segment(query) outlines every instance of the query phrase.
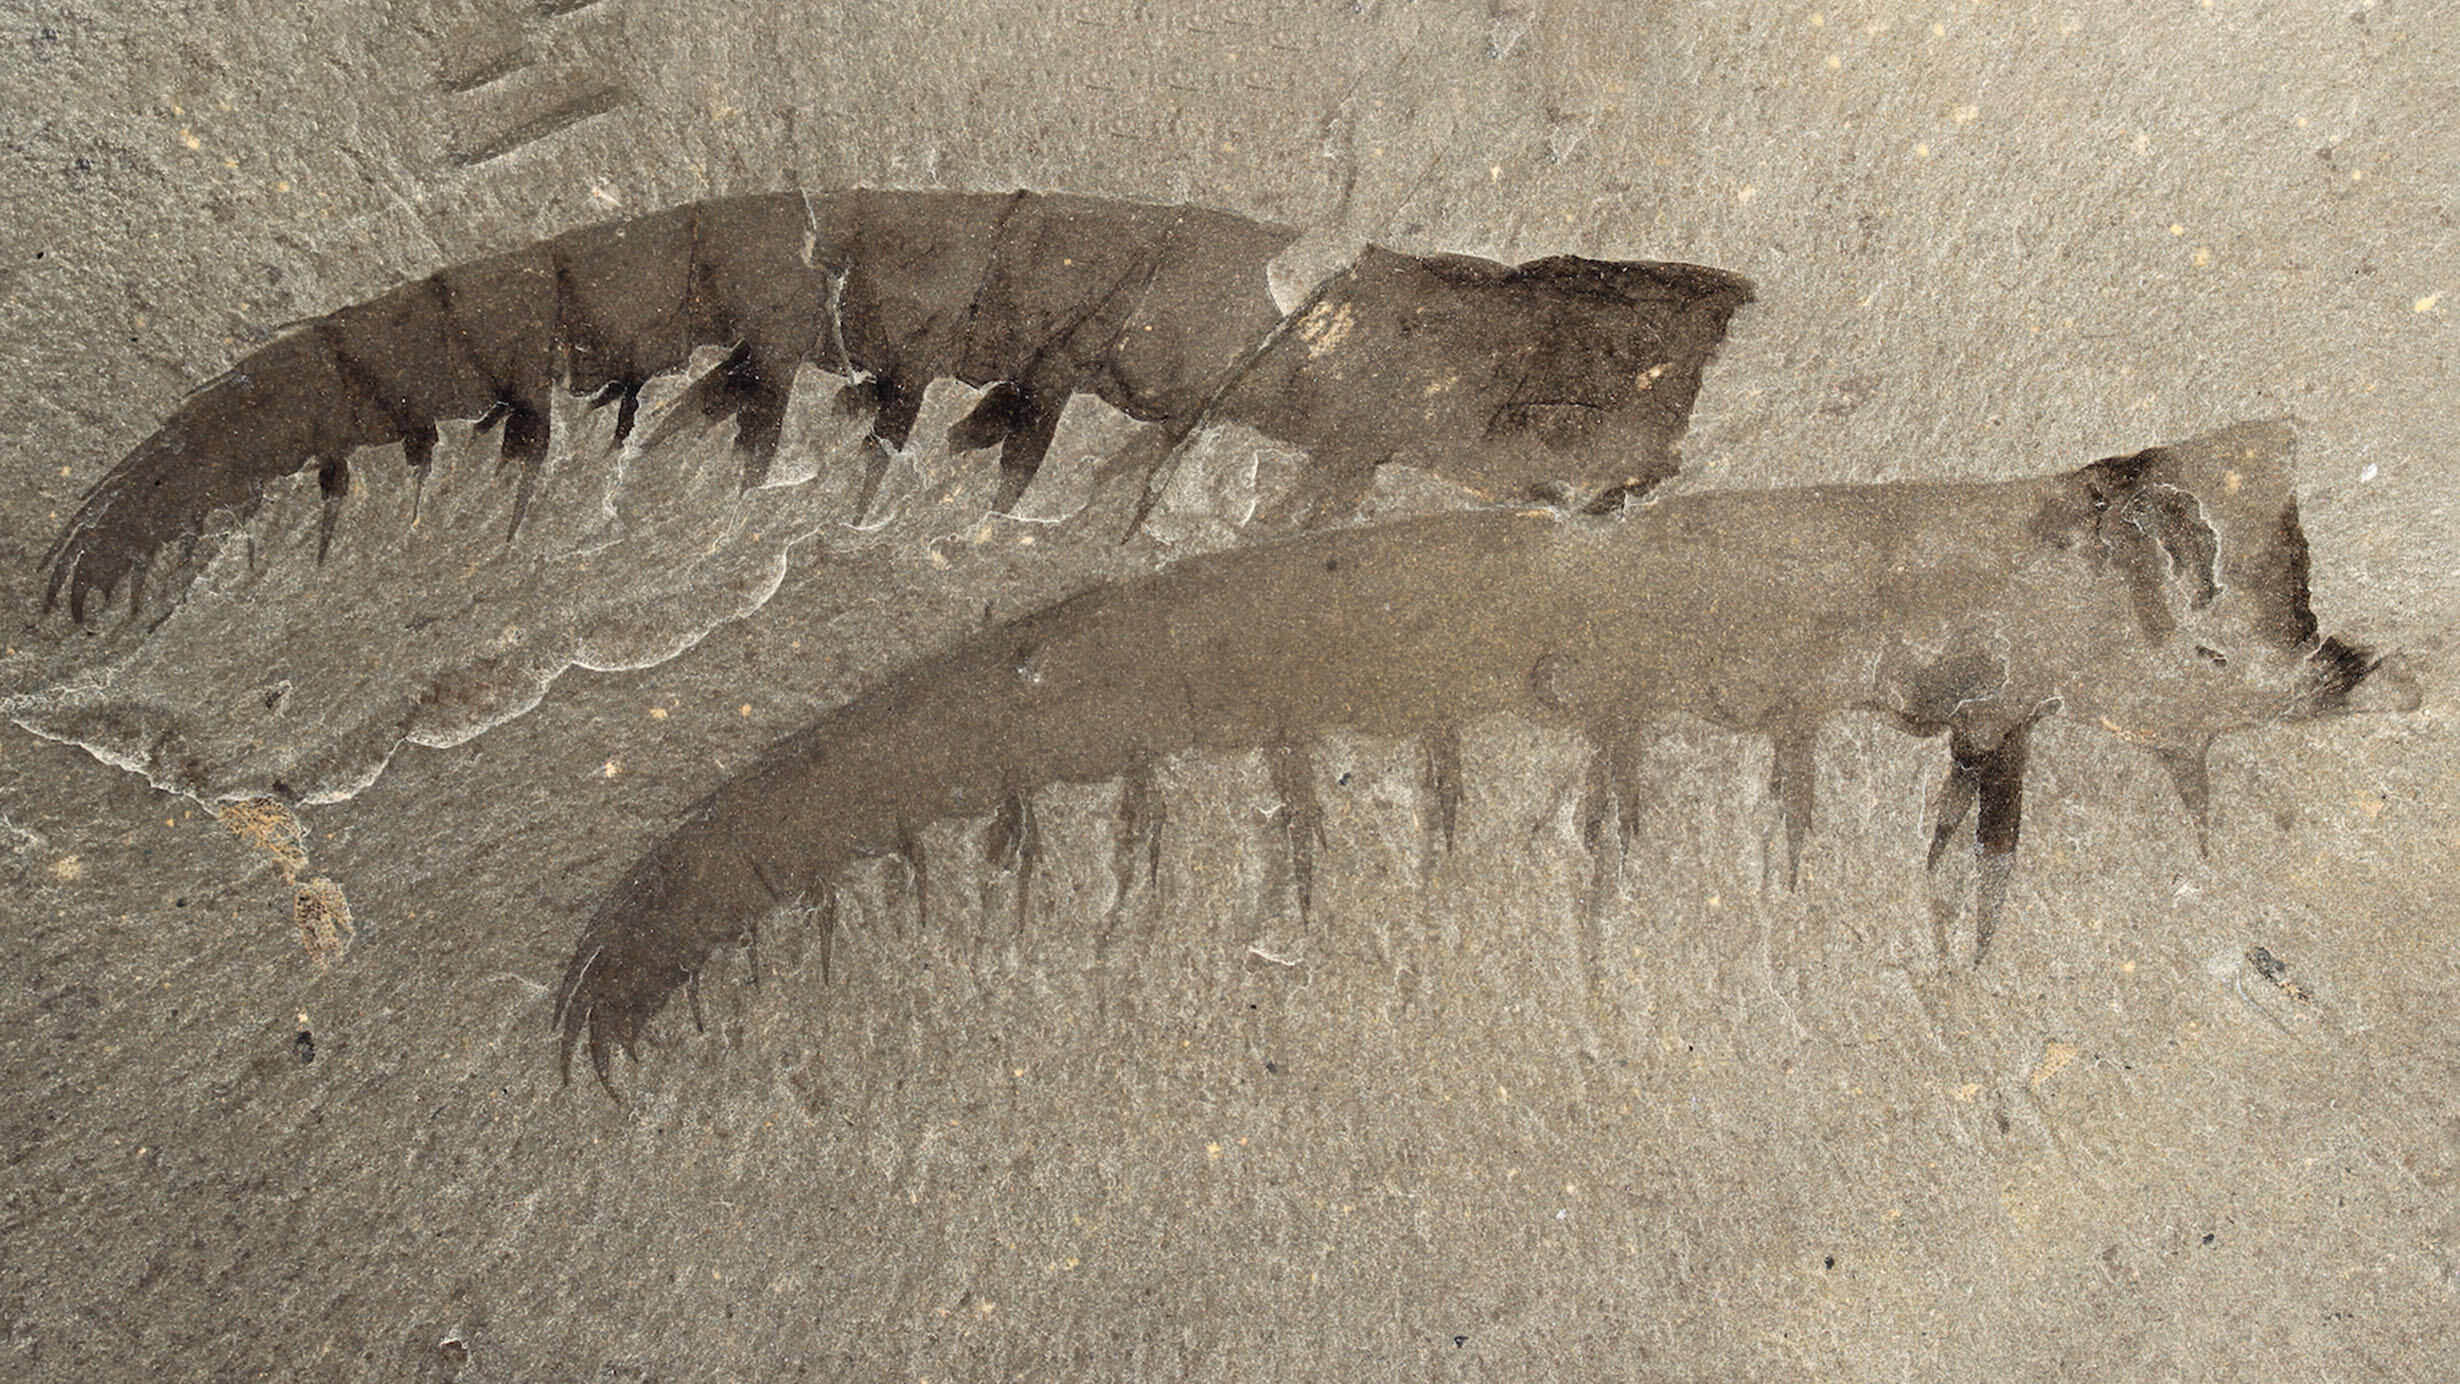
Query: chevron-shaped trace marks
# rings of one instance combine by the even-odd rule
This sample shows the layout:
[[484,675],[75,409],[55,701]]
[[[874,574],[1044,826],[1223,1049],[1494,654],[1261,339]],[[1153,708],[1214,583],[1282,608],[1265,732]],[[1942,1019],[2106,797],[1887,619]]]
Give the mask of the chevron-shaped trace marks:
[[478,0],[443,18],[435,82],[445,95],[447,111],[446,152],[451,161],[466,167],[490,162],[627,103],[631,93],[610,53],[615,36],[577,16],[600,5],[599,0]]
[[496,105],[479,118],[457,121],[451,152],[454,161],[465,166],[483,164],[550,137],[585,120],[611,112],[630,100],[630,91],[619,82],[586,72],[569,72],[524,88],[518,97]]

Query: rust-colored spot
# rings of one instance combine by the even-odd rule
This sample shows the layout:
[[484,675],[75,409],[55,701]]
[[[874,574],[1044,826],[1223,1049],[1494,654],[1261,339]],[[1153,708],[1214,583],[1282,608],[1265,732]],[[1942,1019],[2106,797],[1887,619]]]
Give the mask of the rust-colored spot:
[[294,888],[292,914],[302,945],[320,968],[327,967],[344,955],[355,936],[350,910],[341,886],[331,879],[320,876]]
[[309,862],[303,846],[304,830],[289,807],[275,798],[261,797],[228,804],[217,813],[219,819],[252,848],[262,851],[287,883],[295,883]]
[[219,819],[248,845],[263,853],[285,882],[293,887],[291,913],[303,947],[319,967],[327,967],[346,953],[356,932],[341,884],[322,875],[301,883],[300,877],[310,865],[304,846],[305,831],[294,812],[277,798],[254,798],[226,805],[217,813]]

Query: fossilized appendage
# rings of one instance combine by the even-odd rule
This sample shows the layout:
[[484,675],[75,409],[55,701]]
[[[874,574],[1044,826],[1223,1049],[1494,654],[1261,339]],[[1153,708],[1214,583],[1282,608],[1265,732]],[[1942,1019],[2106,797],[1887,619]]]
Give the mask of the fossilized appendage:
[[126,584],[136,593],[167,548],[183,557],[215,510],[253,507],[272,481],[313,467],[331,518],[349,493],[354,452],[397,442],[422,477],[447,421],[501,430],[501,462],[518,473],[516,530],[549,448],[552,393],[564,389],[617,408],[617,441],[631,433],[642,387],[712,345],[728,353],[678,401],[678,420],[734,419],[747,486],[766,477],[802,366],[850,379],[840,402],[873,417],[858,512],[917,423],[927,385],[945,376],[988,391],[949,436],[958,450],[998,447],[1003,510],[1033,482],[1070,396],[1088,393],[1157,428],[1141,462],[1149,477],[1176,443],[1206,421],[1241,422],[1308,451],[1309,469],[1289,507],[1292,519],[1339,518],[1355,508],[1376,465],[1395,460],[1430,467],[1491,495],[1596,499],[1644,489],[1668,473],[1702,370],[1751,287],[1740,277],[1704,267],[1555,257],[1516,267],[1456,256],[1412,257],[1372,248],[1285,317],[1266,272],[1298,232],[1215,210],[1071,196],[851,190],[718,199],[593,227],[442,271],[292,329],[196,392],[91,490],[49,552],[46,606],[65,595],[73,619]]
[[2288,475],[2289,430],[2259,423],[2035,479],[1997,484],[1898,484],[1699,494],[1660,500],[1611,523],[1550,513],[1472,512],[1342,531],[1193,559],[1150,578],[1094,590],[912,665],[775,746],[750,769],[719,785],[618,880],[575,947],[556,1010],[566,1060],[583,1045],[600,1073],[726,941],[748,937],[774,908],[818,891],[858,856],[915,852],[921,824],[1027,798],[1041,785],[1125,777],[1118,870],[1149,869],[1156,760],[1184,749],[1266,749],[1272,756],[1302,902],[1314,849],[1308,746],[1330,729],[1418,738],[1429,747],[1430,795],[1445,816],[1459,795],[1456,735],[1477,718],[1506,714],[1580,730],[1596,749],[1582,821],[1601,848],[1618,848],[1636,785],[1637,733],[1646,721],[1680,711],[1774,740],[1776,791],[1796,847],[1812,823],[1810,747],[1822,722],[1845,713],[1881,714],[1914,735],[1947,737],[1951,760],[1929,851],[1933,864],[1961,840],[1977,855],[1976,954],[1988,947],[2015,863],[2030,728],[2053,713],[2102,727],[2161,756],[2200,812],[2203,754],[2219,733],[2374,704],[2415,706],[2415,688],[2363,650],[2320,635],[2307,598],[2308,553]]

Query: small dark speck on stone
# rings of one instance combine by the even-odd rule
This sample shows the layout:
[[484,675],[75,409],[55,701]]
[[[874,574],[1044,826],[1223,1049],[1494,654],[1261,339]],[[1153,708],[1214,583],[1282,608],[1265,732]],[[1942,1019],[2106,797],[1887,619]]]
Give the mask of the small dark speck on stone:
[[303,1065],[313,1062],[315,1054],[315,1043],[311,1031],[302,1029],[295,1035],[292,1045],[293,1052]]
[[183,909],[189,906],[190,899],[184,897],[177,897],[174,902],[175,908]]
[[1274,1062],[1268,1061],[1263,1065],[1268,1074],[1278,1074],[1278,1065]]
[[1454,1335],[1453,1340],[1456,1348],[1464,1347],[1468,1337],[1465,1335]]
[[1835,1269],[1837,1262],[1836,1258],[1832,1255],[1824,1257],[1823,1268],[1830,1270]]
[[2201,1243],[2208,1246],[2214,1244],[2217,1236],[2213,1233],[2206,1233],[2201,1238]]

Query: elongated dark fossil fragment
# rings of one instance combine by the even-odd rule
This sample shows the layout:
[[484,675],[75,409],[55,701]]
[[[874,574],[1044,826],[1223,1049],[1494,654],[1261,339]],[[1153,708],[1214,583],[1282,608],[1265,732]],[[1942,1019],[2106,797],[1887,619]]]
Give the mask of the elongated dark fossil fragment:
[[1645,489],[1670,472],[1701,372],[1751,288],[1741,277],[1697,266],[1553,257],[1514,267],[1462,256],[1411,257],[1371,247],[1286,316],[1271,295],[1267,268],[1299,233],[1221,211],[1074,196],[849,190],[723,198],[596,226],[442,271],[292,329],[199,390],[92,488],[47,555],[46,608],[65,594],[73,620],[129,584],[132,609],[148,570],[193,544],[215,510],[252,508],[273,480],[313,468],[325,500],[327,544],[359,449],[398,442],[422,478],[447,421],[501,430],[501,462],[519,476],[512,525],[518,529],[548,452],[555,390],[617,407],[616,439],[632,433],[642,387],[712,345],[728,354],[685,389],[676,417],[734,420],[747,486],[767,476],[802,365],[852,378],[839,403],[872,416],[857,510],[868,509],[893,451],[907,444],[931,380],[949,377],[987,391],[949,435],[955,449],[999,449],[998,509],[1010,508],[1036,476],[1070,396],[1089,393],[1156,427],[1134,461],[1150,478],[1174,445],[1207,421],[1243,422],[1310,455],[1286,516],[1296,523],[1353,512],[1379,463],[1429,466],[1495,498],[1541,493],[1592,503]]
[[1318,839],[1308,747],[1328,730],[1420,738],[1429,748],[1429,792],[1447,829],[1459,791],[1455,736],[1472,721],[1503,713],[1580,730],[1595,747],[1582,824],[1601,849],[1618,849],[1639,796],[1637,734],[1647,721],[1679,712],[1770,737],[1790,856],[1812,824],[1813,739],[1829,718],[1865,712],[1950,744],[1930,863],[1963,838],[1978,859],[1975,959],[1988,948],[2015,864],[2029,733],[2045,715],[2076,717],[2159,754],[2200,819],[2207,748],[2220,733],[2374,704],[2415,705],[2415,688],[2360,649],[2320,634],[2308,600],[2308,552],[2289,478],[2287,428],[2257,423],[2027,481],[1990,484],[1895,484],[1696,494],[1656,501],[1611,521],[1495,509],[1349,529],[1188,560],[1153,577],[1099,588],[917,662],[772,747],[757,764],[715,788],[616,882],[573,951],[555,1011],[565,1059],[584,1047],[600,1074],[725,942],[749,938],[774,908],[816,895],[858,857],[914,853],[930,820],[998,812],[1002,845],[1020,840],[1032,793],[1048,784],[1126,778],[1117,869],[1151,868],[1155,762],[1186,749],[1271,751],[1302,908]]

